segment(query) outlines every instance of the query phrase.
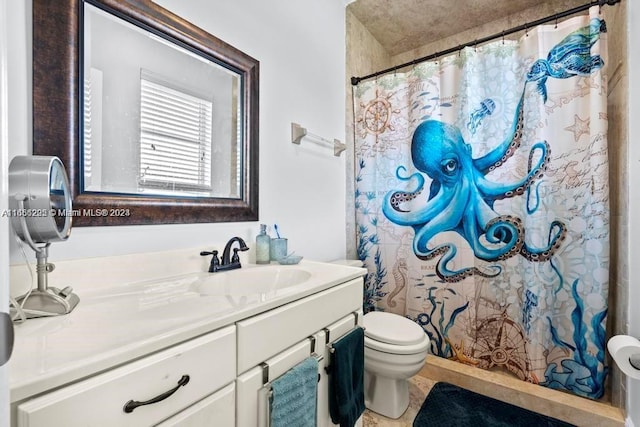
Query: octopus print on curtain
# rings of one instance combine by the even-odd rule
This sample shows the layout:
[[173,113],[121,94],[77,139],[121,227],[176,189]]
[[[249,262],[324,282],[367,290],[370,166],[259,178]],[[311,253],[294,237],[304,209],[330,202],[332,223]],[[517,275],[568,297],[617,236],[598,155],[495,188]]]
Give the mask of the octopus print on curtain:
[[365,311],[382,310],[401,314],[417,322],[431,338],[431,353],[485,369],[502,369],[527,381],[593,398],[603,396],[605,373],[605,344],[609,259],[609,227],[606,92],[606,28],[595,7],[590,15],[532,29],[517,41],[498,41],[419,65],[405,73],[395,73],[360,83],[354,90],[356,146],[356,186],[355,201],[359,257],[368,269],[365,291]]

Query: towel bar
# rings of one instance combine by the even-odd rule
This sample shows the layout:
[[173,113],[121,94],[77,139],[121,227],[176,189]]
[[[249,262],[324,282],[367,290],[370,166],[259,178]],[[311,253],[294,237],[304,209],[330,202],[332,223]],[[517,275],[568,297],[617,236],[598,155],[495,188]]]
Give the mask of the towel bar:
[[[365,330],[367,329],[362,326],[360,326],[356,323],[352,329],[351,329],[346,333],[342,336],[345,336],[350,333],[354,330],[358,328]],[[333,343],[327,343],[326,346],[331,354],[335,353],[335,349],[333,347]],[[354,316],[356,313],[358,312],[354,312]]]
[[[269,365],[267,362],[263,362],[259,365],[262,370],[262,381],[263,387],[267,386],[270,382],[269,377]],[[310,336],[307,338],[311,341],[311,346],[310,357],[314,357],[318,362],[324,361],[324,356],[315,352],[316,340],[314,336]]]
[[313,134],[307,131],[307,129],[303,127],[296,123],[291,123],[292,143],[300,145],[301,140],[306,137],[311,141],[315,143],[322,144],[327,144],[332,146],[334,150],[334,156],[338,157],[346,149],[346,145],[341,142],[340,140],[336,139],[332,141],[318,135]]
[[261,388],[258,392],[259,397],[258,402],[258,427],[269,427],[271,424],[271,413],[270,403],[271,397],[273,393],[270,383],[268,383]]
[[265,362],[263,362],[259,365],[262,369],[262,384],[265,385],[269,382],[269,364]]
[[330,335],[331,333],[330,329],[325,327],[323,330],[325,333],[325,343],[327,346],[330,342]]
[[[263,384],[263,388],[267,390],[267,398],[271,398],[273,394],[273,389],[272,391],[271,383]],[[311,357],[315,357],[318,361],[319,362],[323,360],[324,358],[323,356],[315,354],[312,354]],[[321,375],[319,372],[318,374],[317,380],[319,383],[321,379]]]

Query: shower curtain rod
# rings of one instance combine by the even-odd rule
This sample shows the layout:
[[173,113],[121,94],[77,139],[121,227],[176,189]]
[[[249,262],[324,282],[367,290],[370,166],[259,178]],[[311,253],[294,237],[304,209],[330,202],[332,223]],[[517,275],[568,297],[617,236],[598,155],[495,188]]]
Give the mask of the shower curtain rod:
[[441,51],[398,65],[361,77],[351,77],[351,84],[354,86],[358,85],[360,81],[375,77],[395,71],[405,67],[415,65],[422,62],[436,59],[439,57],[453,53],[467,47],[471,47],[518,32],[546,23],[563,18],[588,9],[594,6],[614,5],[622,1],[620,0],[595,0],[586,4],[543,18],[494,34],[490,36],[479,39],[448,49]]

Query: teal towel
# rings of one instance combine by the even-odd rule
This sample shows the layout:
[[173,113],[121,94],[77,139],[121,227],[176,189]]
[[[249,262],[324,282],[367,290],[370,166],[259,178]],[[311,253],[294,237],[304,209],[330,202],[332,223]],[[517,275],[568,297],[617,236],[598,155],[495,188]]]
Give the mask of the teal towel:
[[314,357],[309,357],[272,382],[271,423],[271,427],[316,427],[316,413],[318,370],[318,360]]
[[364,330],[358,327],[332,344],[334,351],[331,356],[329,395],[329,408],[332,421],[342,427],[353,427],[365,408],[364,399]]

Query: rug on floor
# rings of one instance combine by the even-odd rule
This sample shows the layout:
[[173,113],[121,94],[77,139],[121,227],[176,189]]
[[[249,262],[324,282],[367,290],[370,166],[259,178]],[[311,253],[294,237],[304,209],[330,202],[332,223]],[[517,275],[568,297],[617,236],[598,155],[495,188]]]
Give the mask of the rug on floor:
[[571,424],[473,392],[445,382],[439,382],[434,385],[421,407],[413,423],[413,427],[460,427],[464,426],[479,427],[576,427]]

